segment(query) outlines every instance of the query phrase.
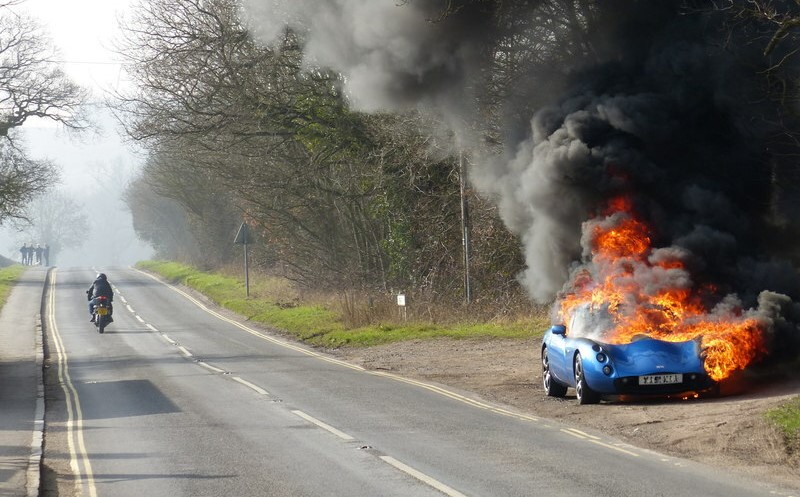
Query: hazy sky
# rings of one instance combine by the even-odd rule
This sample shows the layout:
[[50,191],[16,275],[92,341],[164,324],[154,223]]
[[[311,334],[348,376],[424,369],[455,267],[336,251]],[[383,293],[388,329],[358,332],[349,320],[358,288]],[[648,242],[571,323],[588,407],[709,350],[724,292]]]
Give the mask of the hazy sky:
[[[90,103],[98,121],[100,133],[86,133],[77,140],[72,139],[49,121],[33,121],[25,124],[26,128],[47,128],[51,133],[39,130],[34,133],[28,133],[28,142],[34,155],[47,155],[51,150],[61,156],[66,149],[75,148],[81,152],[82,159],[105,156],[109,150],[118,150],[121,154],[129,155],[110,120],[101,105],[108,93],[118,89],[124,82],[124,72],[117,56],[114,52],[114,40],[119,36],[118,19],[126,14],[132,0],[26,0],[18,9],[26,11],[40,22],[62,55],[64,69],[73,80],[91,91]],[[68,187],[73,185],[71,171],[65,170]],[[93,148],[99,149],[93,154]]]
[[92,109],[99,133],[86,133],[78,138],[72,138],[50,122],[35,121],[27,124],[26,140],[34,156],[48,158],[61,165],[65,187],[71,190],[80,187],[86,172],[86,163],[111,160],[129,162],[138,160],[121,140],[112,121],[101,105],[108,91],[115,91],[124,81],[124,76],[118,56],[113,52],[114,40],[118,35],[118,18],[125,15],[132,0],[26,0],[20,8],[39,20],[51,37],[54,44],[60,51],[64,62],[63,67],[73,80],[92,91]]
[[75,81],[85,86],[100,89],[115,88],[120,82],[122,75],[119,64],[114,63],[120,59],[113,53],[114,39],[117,35],[118,17],[125,15],[132,0],[26,0],[21,7],[40,20],[50,34],[55,44],[60,50],[66,63],[65,68]]

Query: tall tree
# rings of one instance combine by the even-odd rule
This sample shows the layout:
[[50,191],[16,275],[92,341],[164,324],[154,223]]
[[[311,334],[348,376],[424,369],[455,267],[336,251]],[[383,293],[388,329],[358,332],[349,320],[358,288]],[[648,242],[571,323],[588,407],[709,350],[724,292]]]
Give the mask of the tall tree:
[[[432,293],[450,296],[460,292],[461,242],[458,176],[450,151],[431,138],[432,122],[413,112],[405,115],[365,115],[348,111],[338,74],[304,66],[303,40],[288,29],[272,47],[256,44],[241,22],[238,2],[231,0],[149,0],[126,26],[128,37],[122,52],[129,58],[131,75],[138,84],[134,91],[121,96],[121,114],[130,137],[143,142],[152,153],[143,182],[129,200],[143,199],[148,188],[183,205],[196,242],[204,246],[202,254],[220,253],[220,247],[204,245],[215,239],[229,245],[229,237],[204,237],[190,220],[202,217],[204,230],[217,224],[213,206],[225,199],[243,215],[264,241],[256,247],[255,261],[279,267],[285,275],[314,287],[424,288]],[[516,248],[515,242],[502,227],[490,204],[475,202],[474,219],[485,223],[480,231],[486,241]],[[502,260],[515,268],[498,272],[498,254],[509,251],[482,247],[475,253],[495,260],[490,273],[508,275],[519,268],[513,256]],[[138,204],[134,211],[153,219]],[[499,287],[492,276],[488,288]]]
[[[296,37],[287,31],[279,47],[263,48],[255,44],[239,20],[237,2],[226,0],[170,2],[155,0],[148,2],[128,26],[129,40],[124,52],[132,60],[131,73],[140,87],[122,98],[128,132],[135,139],[145,141],[154,153],[162,183],[189,192],[193,181],[206,176],[227,189],[237,205],[270,238],[273,256],[285,250],[284,267],[295,268],[298,277],[353,274],[351,259],[371,260],[360,249],[367,240],[376,248],[376,236],[364,237],[353,231],[365,229],[357,198],[363,195],[353,168],[364,164],[352,161],[354,151],[358,150],[359,118],[347,112],[332,75],[322,72],[305,72],[301,66],[303,53]],[[196,210],[196,189],[193,196],[171,194],[189,210]]]
[[176,201],[158,193],[155,187],[148,182],[145,176],[140,176],[132,181],[128,186],[124,194],[123,199],[131,211],[135,231],[139,238],[150,244],[155,250],[155,256],[162,259],[188,261],[201,261],[203,253],[197,243],[191,231],[187,211]]

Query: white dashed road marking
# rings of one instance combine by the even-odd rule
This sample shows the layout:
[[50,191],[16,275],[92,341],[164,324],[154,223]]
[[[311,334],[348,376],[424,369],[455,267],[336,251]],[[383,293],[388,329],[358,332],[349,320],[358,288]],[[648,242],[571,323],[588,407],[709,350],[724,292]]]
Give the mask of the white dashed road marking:
[[344,440],[350,441],[355,439],[353,437],[323,422],[301,411],[297,410],[293,410],[292,413],[306,420],[331,433]]

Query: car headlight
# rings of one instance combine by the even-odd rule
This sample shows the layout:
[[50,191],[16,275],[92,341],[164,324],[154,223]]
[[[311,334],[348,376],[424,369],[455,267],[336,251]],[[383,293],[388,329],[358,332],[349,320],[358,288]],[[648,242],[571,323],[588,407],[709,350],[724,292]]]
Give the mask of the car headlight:
[[609,376],[612,374],[613,370],[610,365],[605,365],[602,369],[603,373],[608,376]]
[[606,362],[607,358],[606,354],[602,352],[599,352],[596,356],[597,361],[601,363],[602,363]]

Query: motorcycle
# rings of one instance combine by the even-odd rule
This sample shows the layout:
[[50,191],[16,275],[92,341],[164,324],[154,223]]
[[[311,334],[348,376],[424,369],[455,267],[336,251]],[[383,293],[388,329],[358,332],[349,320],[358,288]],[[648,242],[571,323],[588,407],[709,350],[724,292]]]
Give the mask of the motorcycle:
[[111,314],[111,304],[107,297],[103,296],[99,296],[94,299],[93,316],[93,322],[100,334],[104,333],[105,327],[113,321]]

